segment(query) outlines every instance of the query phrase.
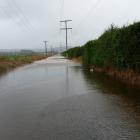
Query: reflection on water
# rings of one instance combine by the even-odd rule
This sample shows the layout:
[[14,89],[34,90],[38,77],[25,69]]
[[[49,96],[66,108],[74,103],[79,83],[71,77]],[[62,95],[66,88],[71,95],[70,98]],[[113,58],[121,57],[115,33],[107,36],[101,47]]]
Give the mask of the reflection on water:
[[65,75],[66,79],[66,94],[69,90],[69,66],[67,61],[66,66],[66,77]]
[[0,71],[0,78],[8,73],[7,72],[7,71]]
[[92,73],[91,73],[87,70],[83,70],[84,75],[87,82],[89,83],[90,87],[94,89],[95,88],[99,89],[102,93],[107,94],[115,95],[121,98],[124,102],[125,103],[128,105],[129,105],[131,111],[133,111],[130,113],[139,113],[140,116],[140,89],[129,86],[126,85],[116,80],[115,80],[104,74],[94,73],[96,72]]
[[127,139],[134,137],[139,139],[140,121],[140,95],[138,90],[127,87],[103,75],[95,73],[90,73],[82,68],[80,65],[67,60],[61,57],[55,57],[47,60],[44,60],[15,70],[0,78],[0,140],[42,140],[46,139],[57,140],[65,140],[71,138],[71,140],[77,137],[81,140],[90,140],[96,136],[102,138],[110,134],[114,135],[114,139],[116,139],[124,134]]

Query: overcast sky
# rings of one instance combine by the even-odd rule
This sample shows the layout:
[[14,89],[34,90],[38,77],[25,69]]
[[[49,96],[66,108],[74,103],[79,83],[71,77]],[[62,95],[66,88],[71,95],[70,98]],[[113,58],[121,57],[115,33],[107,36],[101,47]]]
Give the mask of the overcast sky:
[[[74,46],[81,45],[85,43],[89,40],[94,39],[100,36],[103,32],[106,29],[113,23],[118,26],[127,25],[132,23],[135,21],[140,21],[140,0],[0,0],[0,49],[32,49],[43,48],[43,40],[49,40],[48,45],[50,46],[57,47],[65,45],[65,32],[63,31],[60,32],[60,20],[70,19],[73,21],[68,23],[68,26],[73,28],[73,30],[69,32],[69,46]],[[62,22],[61,27],[64,27],[64,24]]]

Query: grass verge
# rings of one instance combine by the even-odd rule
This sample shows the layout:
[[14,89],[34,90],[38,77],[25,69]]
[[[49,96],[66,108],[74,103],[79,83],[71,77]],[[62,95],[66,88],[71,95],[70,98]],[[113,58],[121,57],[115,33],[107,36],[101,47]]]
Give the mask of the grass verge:
[[0,72],[3,73],[1,72],[6,72],[12,69],[23,65],[32,63],[33,62],[39,60],[44,59],[47,57],[43,55],[0,55]]

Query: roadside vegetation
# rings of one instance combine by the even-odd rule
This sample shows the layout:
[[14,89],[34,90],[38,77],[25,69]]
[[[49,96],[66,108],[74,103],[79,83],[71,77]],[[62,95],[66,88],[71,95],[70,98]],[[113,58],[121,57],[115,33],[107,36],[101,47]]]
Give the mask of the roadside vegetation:
[[17,67],[23,65],[31,63],[34,61],[40,60],[46,58],[44,55],[0,55],[0,72],[5,72],[9,70]]
[[92,68],[96,71],[103,72],[108,74],[114,77],[118,78],[135,85],[136,84],[140,86],[140,22],[138,22],[128,26],[124,26],[121,28],[119,28],[113,25],[101,35],[98,39],[89,41],[85,45],[78,47],[73,48],[68,50],[68,51],[63,53],[63,55],[67,55],[69,58],[73,58],[82,57],[82,62],[83,64],[91,69]]

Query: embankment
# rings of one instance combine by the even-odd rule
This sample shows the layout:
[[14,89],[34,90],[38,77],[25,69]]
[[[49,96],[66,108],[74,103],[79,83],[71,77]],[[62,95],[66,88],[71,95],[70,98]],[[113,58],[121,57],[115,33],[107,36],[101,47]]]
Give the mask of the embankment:
[[109,75],[110,76],[120,80],[121,81],[128,84],[135,85],[140,87],[140,22],[138,22],[128,26],[124,26],[120,28],[116,27],[113,25],[101,35],[98,39],[89,41],[85,45],[78,47],[72,48],[62,54],[66,55],[70,58],[77,58],[81,57],[83,65],[93,71],[101,72]]

